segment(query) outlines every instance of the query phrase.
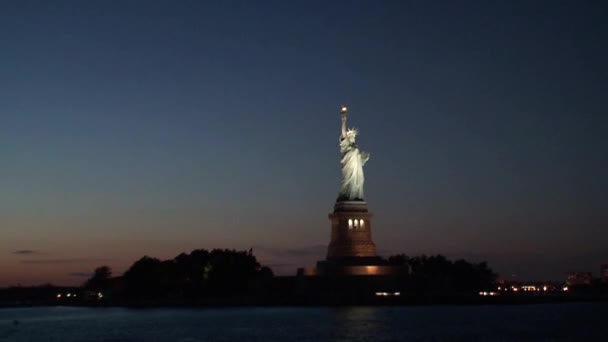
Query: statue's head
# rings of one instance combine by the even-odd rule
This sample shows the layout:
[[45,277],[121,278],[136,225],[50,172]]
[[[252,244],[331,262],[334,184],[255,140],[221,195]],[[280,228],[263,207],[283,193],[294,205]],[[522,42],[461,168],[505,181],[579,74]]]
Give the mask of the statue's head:
[[358,133],[357,129],[351,128],[352,129],[348,129],[346,133],[346,139],[350,142],[354,143],[355,141],[355,139],[358,134]]

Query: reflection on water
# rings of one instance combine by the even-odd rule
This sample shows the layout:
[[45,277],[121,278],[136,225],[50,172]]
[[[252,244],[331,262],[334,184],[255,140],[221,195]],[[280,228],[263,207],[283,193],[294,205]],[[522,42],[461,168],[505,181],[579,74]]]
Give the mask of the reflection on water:
[[337,308],[333,309],[333,315],[330,316],[333,318],[333,324],[327,324],[331,332],[329,335],[332,340],[339,340],[343,339],[351,341],[364,337],[378,336],[382,333],[378,330],[381,326],[381,320],[383,315],[381,314],[382,308],[374,307],[346,307],[342,308]]
[[556,304],[520,306],[458,306],[297,308],[162,309],[138,310],[116,308],[73,308],[67,307],[0,309],[0,342],[17,341],[55,341],[59,342],[86,341],[235,341],[450,341],[563,341],[604,340],[608,333],[608,326],[605,321],[608,316],[608,304]]

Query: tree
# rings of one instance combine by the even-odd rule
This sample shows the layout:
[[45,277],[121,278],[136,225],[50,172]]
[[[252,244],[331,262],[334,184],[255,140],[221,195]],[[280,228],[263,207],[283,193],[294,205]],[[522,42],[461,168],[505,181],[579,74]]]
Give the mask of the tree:
[[473,264],[463,260],[459,260],[452,262],[442,255],[409,257],[403,254],[400,254],[389,257],[388,262],[392,265],[403,266],[409,271],[406,280],[409,288],[416,292],[463,293],[475,293],[480,290],[492,288],[497,276],[488,266],[485,262],[477,264]]
[[133,264],[124,274],[125,289],[130,297],[137,298],[143,298],[147,299],[157,297],[164,293],[162,284],[163,276],[163,263],[158,259],[144,256]]
[[217,295],[225,295],[244,294],[247,290],[249,286],[249,282],[254,279],[260,269],[260,265],[252,254],[244,251],[226,250],[214,249],[210,255],[210,261],[208,277],[208,285],[210,290]]
[[105,290],[108,285],[108,281],[112,274],[111,268],[107,266],[103,266],[96,268],[91,278],[87,280],[84,286],[86,289],[99,291],[100,290]]

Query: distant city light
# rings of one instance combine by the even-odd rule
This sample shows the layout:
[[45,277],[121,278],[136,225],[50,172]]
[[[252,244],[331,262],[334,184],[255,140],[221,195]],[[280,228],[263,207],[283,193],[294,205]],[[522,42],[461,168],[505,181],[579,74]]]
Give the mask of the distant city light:
[[399,292],[376,292],[375,295],[380,297],[395,296],[399,296],[402,294]]
[[567,286],[565,287],[563,287],[563,291],[568,291],[569,289]]
[[57,299],[58,297],[58,299],[62,297],[62,295],[61,294],[57,294],[56,297]]

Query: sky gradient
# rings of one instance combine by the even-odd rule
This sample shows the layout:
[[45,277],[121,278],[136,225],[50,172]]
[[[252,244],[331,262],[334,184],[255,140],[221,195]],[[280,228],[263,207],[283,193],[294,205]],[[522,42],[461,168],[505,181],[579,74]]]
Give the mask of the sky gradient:
[[373,236],[380,253],[435,254],[478,261],[485,260],[506,279],[563,279],[569,270],[598,272],[600,263],[608,263],[608,99],[608,6],[600,1],[183,1],[8,1],[0,3],[0,286],[44,283],[81,284],[97,265],[110,265],[118,275],[143,254],[167,259],[196,248],[252,248],[259,259],[280,274],[295,274],[295,269],[324,258],[330,231],[328,217],[339,188],[339,105],[349,104],[349,125],[360,129],[359,146],[372,155],[365,167],[367,202],[374,213]]

